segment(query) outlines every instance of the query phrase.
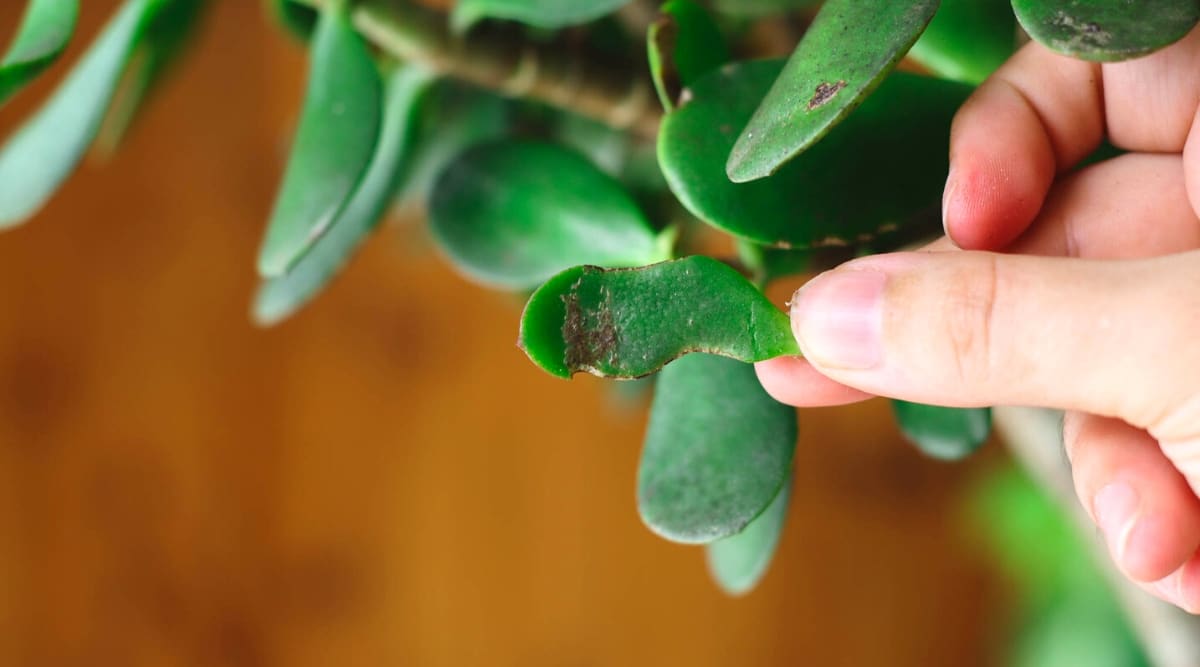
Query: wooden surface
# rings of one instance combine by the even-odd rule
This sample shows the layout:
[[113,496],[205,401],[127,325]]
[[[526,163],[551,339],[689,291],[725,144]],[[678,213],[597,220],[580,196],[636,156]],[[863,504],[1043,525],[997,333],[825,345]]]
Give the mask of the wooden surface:
[[[634,503],[634,478],[644,411],[618,406],[597,380],[563,382],[539,373],[514,347],[519,303],[463,283],[431,253],[419,223],[397,223],[376,237],[334,289],[300,317],[272,331],[255,330],[248,322],[254,259],[303,83],[303,54],[263,20],[258,1],[219,0],[192,55],[150,108],[125,149],[105,164],[93,162],[29,225],[0,236],[0,664],[9,665],[709,665],[983,665],[995,638],[996,583],[953,517],[970,467],[929,463],[899,442],[883,404],[803,413],[793,509],[779,558],[760,590],[744,600],[727,600],[707,581],[700,551],[662,542],[640,525]],[[0,112],[0,130],[9,130],[49,89],[42,83]],[[114,0],[84,2],[83,34],[90,37]],[[8,36],[23,3],[0,2],[0,40]]]

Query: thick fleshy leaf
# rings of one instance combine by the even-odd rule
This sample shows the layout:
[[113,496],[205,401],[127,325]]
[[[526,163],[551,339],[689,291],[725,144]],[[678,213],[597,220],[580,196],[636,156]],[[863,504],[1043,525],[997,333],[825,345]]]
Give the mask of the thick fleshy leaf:
[[117,13],[53,95],[36,114],[22,125],[0,152],[0,228],[19,224],[37,212],[74,170],[94,139],[129,59],[143,32],[143,28],[163,3],[159,0],[128,0]]
[[573,267],[550,279],[532,295],[522,316],[519,344],[532,361],[548,372],[564,379],[581,370],[603,377],[632,378],[651,374],[667,363],[689,352],[707,352],[748,362],[799,353],[787,316],[770,303],[752,284],[730,266],[705,256],[695,256],[634,269],[605,269],[589,266]]
[[413,67],[405,67],[396,71],[387,82],[383,123],[375,153],[364,177],[347,205],[340,213],[330,229],[296,264],[287,274],[267,281],[259,290],[254,306],[255,320],[263,325],[271,325],[285,319],[312,299],[328,284],[382,219],[397,187],[399,179],[410,157],[416,107],[433,79],[428,73]]
[[122,79],[108,113],[101,127],[97,141],[98,149],[103,152],[112,153],[124,139],[146,101],[154,94],[161,82],[176,63],[198,28],[202,11],[208,8],[210,0],[173,0],[165,5],[145,27],[145,36],[140,42]]
[[908,440],[929,456],[945,460],[956,460],[966,457],[978,449],[988,438],[991,428],[991,408],[952,408],[893,400],[892,405],[899,427]]
[[740,127],[754,110],[754,101],[769,86],[782,65],[779,60],[732,64],[706,76],[690,89],[693,99],[666,117],[658,140],[659,160],[672,191],[694,215],[730,233],[762,244],[797,247],[846,246],[878,242],[881,236],[940,233],[940,200],[948,167],[949,127],[954,114],[972,88],[955,82],[895,72],[860,108],[824,139],[769,178],[743,184],[731,183],[724,173],[724,159]]
[[707,11],[691,0],[670,0],[662,5],[660,17],[651,25],[648,34],[648,57],[652,79],[663,106],[669,111],[673,109],[683,89],[710,71],[728,62],[729,54],[723,35]]
[[975,85],[981,83],[1013,53],[1016,45],[1016,22],[1009,0],[941,0],[941,6],[919,40],[913,46],[907,55],[940,76]]
[[745,182],[766,177],[820,139],[845,118],[877,87],[918,38],[938,7],[938,0],[827,0],[794,53],[740,135],[729,156],[726,168],[729,178],[736,182]]
[[264,0],[265,7],[269,15],[291,35],[302,41],[308,41],[315,31],[319,16],[317,11],[311,7],[298,3],[293,0]]
[[712,0],[715,11],[729,16],[744,17],[757,17],[793,11],[817,5],[822,0]]
[[1166,46],[1185,36],[1200,19],[1200,3],[1194,0],[1020,0],[1012,0],[1012,6],[1018,20],[1033,39],[1057,52],[1074,57],[1096,61],[1120,61],[1144,55]]
[[259,256],[258,269],[263,277],[275,277],[286,273],[328,229],[354,192],[373,155],[380,128],[382,88],[379,74],[365,42],[352,25],[345,1],[328,3],[322,11],[311,49],[312,62],[302,114],[283,181]]
[[797,433],[795,409],[775,401],[761,388],[752,364],[704,353],[682,358],[664,368],[658,377],[638,473],[638,506],[643,522],[654,532],[672,541],[695,544],[707,543],[738,533],[769,506],[789,477]]
[[720,587],[729,595],[742,595],[753,589],[765,574],[777,549],[786,521],[793,480],[790,478],[764,512],[756,518],[741,532],[706,545],[706,558],[710,574]]
[[434,239],[461,272],[482,283],[508,289],[530,289],[572,265],[587,264],[609,267],[633,267],[665,260],[670,256],[670,234],[659,236],[620,184],[574,151],[549,143],[509,140],[476,147],[464,153],[447,168],[433,189],[429,217]]
[[631,0],[457,0],[452,15],[452,25],[456,31],[464,31],[482,19],[501,19],[510,20],[545,29],[555,29],[589,22],[615,11]]
[[11,45],[0,60],[0,105],[55,61],[65,49],[75,28],[79,10],[79,0],[29,0],[21,24]]

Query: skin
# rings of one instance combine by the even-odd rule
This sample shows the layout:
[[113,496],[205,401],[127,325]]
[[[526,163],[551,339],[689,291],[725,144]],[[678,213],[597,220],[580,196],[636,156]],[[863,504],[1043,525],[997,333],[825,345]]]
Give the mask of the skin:
[[[1119,570],[1148,591],[1192,613],[1200,612],[1200,265],[1200,30],[1176,44],[1138,60],[1102,65],[1061,57],[1034,43],[1026,46],[979,88],[959,112],[951,132],[951,167],[942,208],[948,236],[919,252],[882,255],[855,260],[815,278],[793,298],[793,327],[806,358],[780,358],[756,365],[762,385],[779,400],[798,406],[836,405],[882,396],[953,406],[1032,405],[1065,409],[1064,437],[1080,501],[1101,528]],[[1104,138],[1130,154],[1082,169],[1076,167]]]

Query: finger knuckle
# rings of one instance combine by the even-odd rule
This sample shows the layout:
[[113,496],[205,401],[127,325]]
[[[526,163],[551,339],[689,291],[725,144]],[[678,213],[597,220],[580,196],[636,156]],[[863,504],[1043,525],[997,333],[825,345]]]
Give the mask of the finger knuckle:
[[945,326],[950,358],[958,380],[965,387],[976,386],[987,383],[990,378],[992,365],[991,361],[992,340],[999,282],[997,261],[994,256],[984,255],[981,260],[982,265],[952,276],[945,292],[944,309]]

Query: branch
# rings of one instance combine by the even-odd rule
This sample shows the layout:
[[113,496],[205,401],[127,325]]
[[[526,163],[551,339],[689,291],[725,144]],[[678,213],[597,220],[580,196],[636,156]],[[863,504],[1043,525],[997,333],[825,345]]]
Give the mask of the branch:
[[996,426],[1010,450],[1037,481],[1051,493],[1068,514],[1074,518],[1093,549],[1096,561],[1109,578],[1135,631],[1152,663],[1158,667],[1194,667],[1200,664],[1200,620],[1147,594],[1118,573],[1107,554],[1107,550],[1075,496],[1070,470],[1063,451],[1061,436],[1061,412],[1031,408],[997,407],[993,412]]
[[[600,59],[549,44],[538,44],[494,33],[475,33],[461,38],[451,33],[445,15],[390,0],[360,0],[352,9],[352,19],[360,32],[379,49],[401,61],[418,63],[437,73],[465,81],[510,97],[531,99],[596,120],[618,130],[628,130],[650,140],[656,136],[662,113],[648,77],[605,63]],[[331,0],[298,0],[319,9]]]

